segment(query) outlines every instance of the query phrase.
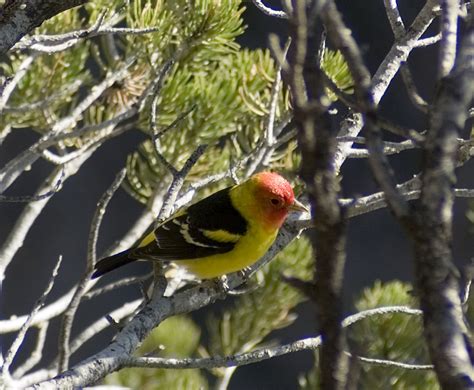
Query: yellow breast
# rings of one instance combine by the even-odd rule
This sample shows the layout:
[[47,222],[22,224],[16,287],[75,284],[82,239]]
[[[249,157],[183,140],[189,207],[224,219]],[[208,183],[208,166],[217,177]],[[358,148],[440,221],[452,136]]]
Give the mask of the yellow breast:
[[179,261],[177,264],[186,268],[187,270],[201,279],[208,279],[213,278],[237,271],[251,265],[261,258],[268,250],[273,243],[277,235],[278,230],[269,231],[261,226],[250,225],[246,235],[241,238],[230,252],[219,254],[197,259]]

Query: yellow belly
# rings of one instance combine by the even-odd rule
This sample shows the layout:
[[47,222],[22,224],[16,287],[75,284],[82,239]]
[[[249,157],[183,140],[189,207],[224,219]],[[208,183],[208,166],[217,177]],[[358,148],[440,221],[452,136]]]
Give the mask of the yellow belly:
[[176,261],[177,264],[186,268],[187,270],[201,279],[209,279],[224,275],[229,273],[238,271],[246,267],[251,265],[261,258],[268,250],[275,240],[278,230],[269,232],[260,228],[255,227],[251,227],[246,235],[239,240],[232,251],[226,253],[214,255],[197,259]]

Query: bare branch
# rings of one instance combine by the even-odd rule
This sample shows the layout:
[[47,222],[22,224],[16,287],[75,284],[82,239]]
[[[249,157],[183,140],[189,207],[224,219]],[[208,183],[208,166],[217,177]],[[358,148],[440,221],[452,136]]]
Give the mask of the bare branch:
[[89,95],[82,100],[73,110],[71,114],[61,119],[55,123],[50,131],[29,148],[10,161],[5,166],[0,172],[0,194],[4,192],[26,168],[32,165],[40,156],[40,152],[44,151],[47,147],[51,146],[51,138],[75,126],[82,116],[83,112],[87,109],[102,95],[104,91],[112,86],[116,82],[125,78],[128,74],[128,69],[136,59],[132,58],[125,63],[123,67],[109,75],[99,84],[92,89]]
[[75,45],[83,40],[105,35],[139,35],[153,33],[160,29],[151,27],[147,28],[139,28],[111,27],[114,23],[114,17],[104,23],[106,12],[102,12],[99,16],[94,24],[88,28],[55,35],[35,35],[30,38],[24,38],[12,48],[12,51],[29,49],[35,51],[49,54],[65,50]]
[[416,219],[413,224],[406,226],[413,238],[416,256],[415,261],[416,285],[424,315],[424,330],[430,354],[439,381],[443,389],[465,389],[472,388],[474,381],[474,375],[472,347],[463,317],[458,277],[458,272],[453,263],[452,240],[452,211],[454,199],[453,187],[456,179],[455,169],[458,163],[457,139],[463,129],[474,94],[474,71],[472,67],[474,55],[474,24],[471,20],[467,27],[464,39],[452,70],[446,77],[442,78],[430,114],[430,129],[427,134],[424,159],[420,201],[415,210]]
[[49,322],[45,322],[37,326],[38,332],[35,345],[28,359],[23,362],[21,366],[20,366],[14,371],[13,376],[15,378],[19,378],[23,377],[25,373],[29,371],[39,363],[44,353],[43,349],[44,349]]
[[[38,201],[28,203],[15,223],[6,239],[0,249],[0,275],[4,276],[6,269],[19,249],[23,244],[27,234],[37,218],[52,197],[48,197]],[[67,179],[76,173],[94,150],[94,149],[83,155],[73,162],[67,164],[63,167],[56,168],[40,187],[37,192],[38,195],[47,193],[53,189],[56,182],[63,176],[62,182],[64,183]]]
[[32,31],[36,27],[40,25],[46,20],[64,11],[86,3],[88,0],[25,0],[7,0],[0,9],[0,19],[2,23],[0,23],[0,54],[4,54],[17,42],[25,35]]
[[424,47],[434,44],[440,41],[442,36],[441,33],[439,33],[434,36],[420,39],[416,42],[414,46],[415,48]]
[[406,62],[402,64],[400,69],[402,78],[408,93],[408,95],[414,106],[424,113],[428,113],[428,104],[421,96],[418,92],[414,82],[412,76],[408,63]]
[[66,370],[68,366],[70,354],[70,348],[69,343],[72,326],[75,315],[83,296],[87,290],[90,278],[93,272],[97,257],[96,250],[99,229],[105,212],[110,201],[125,177],[126,170],[122,169],[117,175],[111,186],[104,194],[98,204],[96,211],[92,220],[88,243],[87,259],[86,270],[79,281],[73,296],[63,316],[59,333],[59,349],[58,353],[59,359],[59,372]]
[[283,11],[277,10],[275,10],[265,5],[264,4],[262,0],[252,0],[253,4],[266,15],[278,18],[282,18],[284,19],[288,18],[287,14]]
[[394,36],[397,41],[402,38],[405,33],[405,27],[403,21],[399,12],[398,7],[397,0],[384,0],[384,3],[388,20],[392,29]]
[[65,173],[64,167],[59,167],[60,175],[57,181],[52,189],[44,193],[39,194],[31,196],[10,196],[0,195],[0,202],[11,203],[22,203],[38,201],[48,198],[52,196],[60,190],[64,179]]
[[[123,366],[132,367],[162,368],[175,369],[204,368],[233,367],[246,365],[305,350],[316,350],[322,345],[322,336],[298,340],[291,343],[268,348],[258,349],[250,352],[227,356],[223,357],[217,356],[206,358],[184,358],[180,359],[151,357],[130,357]],[[368,310],[346,317],[342,322],[342,326],[345,328],[365,319],[386,314],[401,313],[418,316],[422,314],[420,310],[413,309],[403,306],[388,306]],[[389,361],[384,361],[373,359],[361,358],[362,361],[374,364],[382,364],[401,367],[408,369],[428,369],[433,366],[422,366]]]
[[416,371],[421,370],[432,370],[434,365],[428,364],[414,364],[399,362],[391,360],[381,359],[369,358],[360,356],[356,356],[360,361],[367,364],[385,367],[390,367],[399,368],[407,370],[412,370]]
[[[424,6],[408,29],[406,34],[396,42],[392,46],[389,52],[380,65],[372,79],[370,91],[375,105],[378,104],[401,65],[407,60],[408,56],[418,40],[431,23],[439,8],[436,0],[429,0]],[[342,123],[339,136],[357,136],[361,130],[363,124],[362,115],[351,112]],[[339,171],[346,158],[351,146],[351,142],[339,143],[335,158],[335,163],[336,171]]]
[[58,260],[52,272],[50,279],[46,288],[40,297],[35,303],[32,310],[28,316],[6,354],[5,353],[5,357],[2,368],[2,373],[3,379],[7,384],[11,379],[9,369],[12,362],[15,356],[22,344],[25,336],[32,323],[34,318],[40,309],[43,305],[54,285],[55,280],[60,266],[62,261],[62,256],[59,256]]
[[0,114],[3,112],[10,97],[19,82],[25,75],[32,64],[36,57],[35,55],[30,55],[23,60],[16,71],[14,76],[10,79],[5,81],[0,89]]

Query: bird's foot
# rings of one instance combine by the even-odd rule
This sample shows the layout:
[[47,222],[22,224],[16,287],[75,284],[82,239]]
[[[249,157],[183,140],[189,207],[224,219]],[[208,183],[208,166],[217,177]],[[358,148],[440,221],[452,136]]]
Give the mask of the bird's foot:
[[223,275],[214,279],[217,290],[223,295],[227,295],[230,291],[231,289],[228,283],[228,279],[226,275]]
[[244,268],[238,271],[237,272],[238,276],[243,279],[243,284],[247,282],[248,282],[252,269],[251,267],[244,267]]

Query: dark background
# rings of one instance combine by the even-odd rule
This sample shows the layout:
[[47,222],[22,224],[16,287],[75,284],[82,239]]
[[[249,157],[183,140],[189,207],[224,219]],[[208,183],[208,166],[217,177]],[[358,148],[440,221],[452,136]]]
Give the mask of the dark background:
[[[124,165],[127,156],[145,137],[139,131],[127,133],[106,143],[101,148],[47,205],[28,234],[26,241],[9,268],[3,285],[2,304],[2,319],[14,314],[28,313],[36,299],[44,289],[58,255],[62,254],[64,258],[60,276],[48,301],[54,300],[70,289],[83,271],[89,227],[98,200],[113,180],[114,176]],[[350,220],[345,285],[346,312],[351,312],[353,299],[365,288],[372,285],[375,280],[387,281],[395,279],[412,281],[412,257],[409,243],[398,225],[386,209],[355,218]],[[347,0],[337,2],[356,39],[361,45],[366,63],[373,75],[394,41],[381,0]],[[231,383],[230,389],[292,389],[297,387],[296,376],[312,366],[312,353],[304,352],[244,367],[238,369]],[[102,225],[99,243],[99,253],[122,235],[140,212],[141,206],[120,189],[113,198]],[[426,120],[410,103],[398,75],[381,101],[381,110],[384,116],[399,124],[419,129],[426,128]],[[284,37],[286,33],[286,21],[268,17],[256,9],[250,2],[246,2],[245,22],[249,26],[239,43],[250,48],[266,47],[268,33],[275,32]],[[141,295],[137,287],[118,290],[87,303],[79,309],[73,331],[78,332],[90,323],[90,318],[97,318],[123,303]],[[429,101],[433,95],[437,55],[437,45],[415,50],[410,56],[409,63],[420,92]],[[342,170],[344,196],[364,195],[377,191],[366,160],[348,160]],[[465,214],[468,202],[458,198],[455,207],[454,234],[454,253],[458,264],[464,263],[473,256],[472,232]],[[316,334],[316,317],[313,306],[307,302],[298,308],[299,319],[289,328],[279,331],[271,338],[286,342]],[[9,190],[8,194],[31,194],[50,172],[51,168],[45,161],[38,161],[29,172],[24,173]],[[0,150],[0,167],[37,139],[37,135],[27,130],[15,130],[6,140]],[[390,158],[400,182],[406,180],[419,170],[420,155],[415,151],[409,151]],[[0,243],[4,240],[25,205],[0,203]],[[106,345],[113,333],[108,330],[84,346],[71,360],[75,363]],[[419,0],[400,0],[399,5],[405,25],[409,25],[424,3]],[[458,186],[473,188],[472,161],[463,167],[458,176]],[[144,271],[144,265],[137,264],[117,271],[115,278]],[[55,351],[58,319],[50,325],[48,342],[51,351]],[[212,307],[193,314],[197,320],[201,321]],[[8,347],[12,339],[8,334],[3,340]],[[433,26],[424,36],[430,36],[436,33]],[[277,2],[265,2],[276,7]]]

